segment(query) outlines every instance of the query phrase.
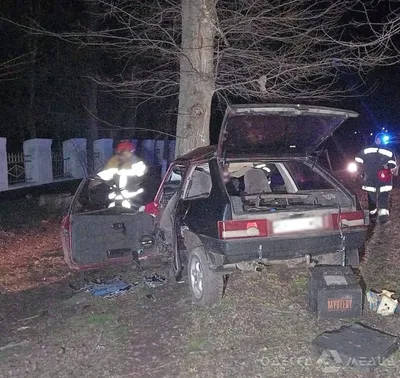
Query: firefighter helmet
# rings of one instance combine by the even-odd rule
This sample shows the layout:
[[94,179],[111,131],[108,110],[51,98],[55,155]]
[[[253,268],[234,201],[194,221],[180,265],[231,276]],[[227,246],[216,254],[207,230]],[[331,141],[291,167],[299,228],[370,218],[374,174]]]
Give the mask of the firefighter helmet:
[[128,140],[123,140],[125,141],[122,141],[117,145],[115,150],[117,154],[119,154],[127,151],[128,152],[135,152],[136,149],[135,144]]

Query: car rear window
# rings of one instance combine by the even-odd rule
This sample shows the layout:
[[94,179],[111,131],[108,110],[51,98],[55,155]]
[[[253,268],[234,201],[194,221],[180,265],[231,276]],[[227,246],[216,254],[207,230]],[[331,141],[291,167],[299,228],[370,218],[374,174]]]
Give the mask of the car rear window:
[[333,185],[317,172],[303,162],[301,161],[292,161],[288,162],[285,162],[285,165],[294,180],[298,190],[304,191],[311,190],[334,189]]

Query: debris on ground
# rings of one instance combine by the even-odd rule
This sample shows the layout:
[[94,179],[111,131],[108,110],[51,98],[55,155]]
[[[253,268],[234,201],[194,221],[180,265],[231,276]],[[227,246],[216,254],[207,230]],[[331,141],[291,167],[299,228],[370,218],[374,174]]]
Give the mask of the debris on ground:
[[143,277],[143,282],[138,282],[128,283],[124,281],[119,277],[117,277],[111,280],[105,281],[98,279],[94,282],[90,282],[79,290],[76,290],[76,292],[85,291],[89,292],[93,295],[98,297],[107,298],[118,296],[123,294],[128,291],[133,287],[145,285],[151,288],[155,288],[161,286],[166,282],[166,278],[158,274],[152,274],[154,275]]
[[369,304],[369,309],[383,316],[388,316],[400,311],[398,307],[398,300],[393,297],[395,293],[387,290],[383,290],[379,293],[371,290],[367,292],[367,301]]
[[160,286],[164,284],[166,280],[166,278],[162,276],[157,274],[153,274],[152,276],[148,277],[144,277],[144,283],[148,286],[152,288]]
[[2,351],[13,348],[21,346],[28,344],[28,341],[26,340],[24,340],[20,342],[13,342],[6,344],[8,345],[2,346],[0,347],[0,351]]
[[133,285],[120,280],[115,280],[104,283],[93,283],[86,286],[87,291],[89,291],[92,295],[105,298],[118,296],[124,293],[130,289]]
[[363,302],[363,291],[357,279],[350,266],[329,266],[321,265],[308,269],[308,293],[309,307],[316,315],[318,319],[341,318],[339,319],[350,318],[358,318],[362,316]]
[[319,363],[332,360],[337,364],[349,367],[353,367],[364,370],[371,371],[381,364],[388,363],[388,358],[399,348],[399,338],[368,327],[362,324],[358,323],[348,326],[343,326],[338,330],[329,332],[325,332],[316,337],[312,343],[314,348],[319,354]]

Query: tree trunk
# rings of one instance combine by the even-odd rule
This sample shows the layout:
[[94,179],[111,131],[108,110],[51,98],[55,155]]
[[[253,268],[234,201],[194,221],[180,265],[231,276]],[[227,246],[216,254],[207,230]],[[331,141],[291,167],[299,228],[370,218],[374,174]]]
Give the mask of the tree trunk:
[[[88,115],[86,132],[87,138],[87,167],[89,175],[94,174],[94,170],[95,166],[94,162],[95,158],[94,153],[94,141],[98,139],[99,135],[98,128],[98,85],[95,81],[88,79],[87,82],[87,117]],[[89,13],[88,23],[90,32],[95,32],[97,29],[97,20],[95,16],[98,6],[97,4],[90,4],[88,9]],[[95,50],[89,51],[89,64],[91,68],[89,70],[90,74],[96,77],[98,72],[98,61],[97,63],[98,56]]]
[[88,91],[87,95],[88,101],[87,108],[88,106],[88,113],[87,144],[87,148],[88,162],[87,160],[88,173],[91,174],[95,173],[94,170],[94,147],[93,145],[94,141],[98,139],[99,135],[98,130],[97,107],[98,91],[98,87],[97,83],[92,80],[88,82]]
[[[32,63],[29,72],[29,96],[28,115],[27,126],[30,138],[32,139],[37,137],[36,126],[36,116],[37,116],[35,107],[36,85],[36,61],[38,50],[38,35],[36,34],[29,37],[29,50],[31,54]],[[33,7],[33,0],[30,3],[30,16],[32,19],[31,23],[31,27],[34,28],[34,19],[40,17],[40,0],[37,4],[37,8],[36,11]]]
[[182,39],[181,43],[182,53],[180,60],[180,87],[177,126],[176,156],[182,155],[195,148],[209,144],[211,104],[215,87],[214,76],[214,45],[215,29],[214,24],[216,16],[215,0],[182,0]]

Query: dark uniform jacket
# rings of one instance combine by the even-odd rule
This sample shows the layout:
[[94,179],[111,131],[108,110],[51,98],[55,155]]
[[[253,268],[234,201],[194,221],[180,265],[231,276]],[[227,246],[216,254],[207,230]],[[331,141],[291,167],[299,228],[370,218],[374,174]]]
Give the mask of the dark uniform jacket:
[[[356,162],[363,164],[363,169],[364,173],[362,190],[363,189],[370,192],[387,192],[392,190],[392,175],[390,171],[396,167],[396,160],[394,152],[386,147],[381,145],[374,145],[363,148],[355,158]],[[388,169],[385,171],[385,166]]]

